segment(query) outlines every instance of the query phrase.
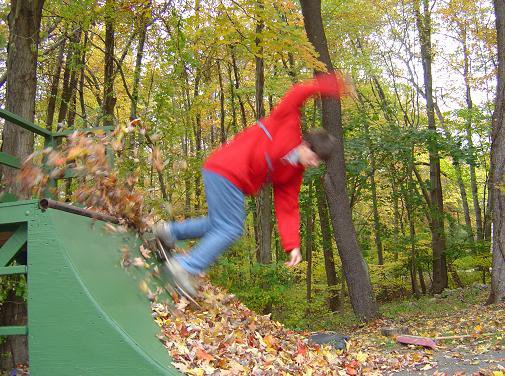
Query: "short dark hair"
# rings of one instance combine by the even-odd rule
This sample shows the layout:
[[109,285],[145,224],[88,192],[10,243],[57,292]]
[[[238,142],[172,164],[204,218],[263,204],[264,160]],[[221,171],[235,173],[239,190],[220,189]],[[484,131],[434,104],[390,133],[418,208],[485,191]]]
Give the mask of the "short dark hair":
[[314,153],[316,153],[321,160],[326,161],[329,159],[332,153],[336,149],[337,141],[335,137],[327,132],[325,129],[314,129],[307,132],[303,135],[303,139],[308,145]]

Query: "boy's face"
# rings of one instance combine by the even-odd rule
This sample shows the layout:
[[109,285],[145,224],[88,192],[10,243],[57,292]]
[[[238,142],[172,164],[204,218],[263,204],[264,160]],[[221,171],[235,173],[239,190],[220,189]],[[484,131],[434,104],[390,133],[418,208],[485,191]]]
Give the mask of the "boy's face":
[[321,161],[317,154],[311,149],[307,143],[303,142],[303,143],[299,145],[298,149],[299,155],[299,163],[305,167],[307,168],[312,167],[318,167]]

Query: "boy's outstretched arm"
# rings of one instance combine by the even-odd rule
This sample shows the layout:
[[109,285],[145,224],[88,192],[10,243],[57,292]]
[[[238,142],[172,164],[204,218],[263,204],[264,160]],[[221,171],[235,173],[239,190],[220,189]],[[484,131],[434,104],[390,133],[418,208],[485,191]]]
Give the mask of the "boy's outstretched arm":
[[345,90],[345,82],[339,73],[325,73],[317,75],[315,79],[308,80],[294,85],[283,97],[279,103],[273,109],[270,117],[281,117],[286,114],[294,111],[298,112],[305,101],[311,97],[319,94],[323,96],[331,96],[339,99],[343,94]]
[[300,248],[300,225],[299,202],[299,196],[300,188],[302,183],[303,175],[301,174],[294,179],[297,179],[287,184],[277,185],[273,184],[274,196],[274,205],[278,228],[282,246],[285,251],[289,253]]

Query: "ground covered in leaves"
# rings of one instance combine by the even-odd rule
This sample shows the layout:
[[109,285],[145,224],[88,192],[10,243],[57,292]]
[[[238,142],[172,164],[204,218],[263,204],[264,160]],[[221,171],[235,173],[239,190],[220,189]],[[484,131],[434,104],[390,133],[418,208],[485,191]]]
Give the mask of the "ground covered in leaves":
[[[505,335],[503,331],[505,320],[505,306],[484,307],[480,302],[450,312],[442,313],[431,311],[420,313],[414,308],[411,315],[407,313],[400,314],[394,319],[383,318],[368,324],[348,329],[351,338],[346,350],[336,350],[327,345],[312,345],[308,339],[310,333],[292,331],[267,316],[259,315],[251,311],[231,294],[206,282],[201,287],[200,309],[184,299],[176,299],[175,309],[159,303],[153,303],[153,314],[161,329],[160,337],[171,356],[175,367],[189,375],[353,375],[357,374],[376,375],[399,373],[405,375],[415,373],[431,375],[485,375],[502,376],[505,371]],[[437,340],[437,348],[433,350],[397,344],[393,338],[381,335],[380,329],[386,326],[399,326],[409,328],[410,334],[431,337],[456,337]],[[438,304],[437,300],[448,299],[443,297],[432,298],[434,306]]]

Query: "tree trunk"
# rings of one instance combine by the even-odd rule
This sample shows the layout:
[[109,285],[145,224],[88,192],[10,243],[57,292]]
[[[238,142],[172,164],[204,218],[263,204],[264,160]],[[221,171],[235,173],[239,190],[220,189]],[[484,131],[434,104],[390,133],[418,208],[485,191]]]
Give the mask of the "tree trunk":
[[[431,18],[429,0],[416,0],[415,3],[415,13],[420,42],[423,71],[426,102],[426,106],[428,121],[428,130],[431,135],[428,144],[430,171],[430,186],[431,218],[430,229],[432,236],[433,268],[433,281],[432,288],[434,293],[440,293],[447,287],[448,281],[445,251],[446,245],[443,215],[443,199],[441,181],[440,160],[437,142],[437,131],[436,127],[432,86],[432,71]],[[423,7],[423,12],[421,15],[420,5],[420,1],[422,1]]]
[[321,238],[325,264],[325,268],[327,283],[329,290],[329,296],[328,300],[329,308],[332,312],[338,311],[341,307],[341,303],[338,292],[338,280],[335,268],[332,243],[331,238],[331,231],[330,222],[327,210],[327,205],[323,186],[321,180],[316,180],[315,185],[319,219],[321,230]]
[[412,207],[410,203],[411,199],[409,196],[406,201],[406,207],[407,217],[409,224],[409,232],[411,248],[411,254],[410,273],[412,290],[414,295],[419,299],[420,294],[419,289],[417,283],[416,273],[417,267],[416,236],[415,231],[414,220],[412,216]]
[[[235,87],[235,91],[238,91],[240,87],[240,78],[238,68],[236,61],[235,52],[235,51],[233,44],[230,48],[230,52],[231,56],[233,72],[234,76]],[[239,102],[240,112],[241,117],[242,129],[244,129],[247,127],[247,123],[246,112],[244,102],[241,96],[237,94],[237,98]]]
[[400,215],[398,199],[398,193],[396,185],[396,181],[395,177],[394,166],[392,166],[391,173],[391,182],[392,196],[394,221],[393,228],[394,250],[393,249],[394,255],[394,260],[397,261],[399,253],[398,249],[400,238]]
[[144,53],[144,48],[146,39],[148,24],[146,23],[140,27],[138,45],[137,47],[136,58],[134,73],[132,91],[132,96],[130,108],[130,116],[132,120],[138,117],[138,101],[140,81],[142,65],[142,61]]
[[453,166],[455,170],[457,181],[459,187],[463,210],[464,214],[465,222],[466,227],[469,234],[468,238],[472,241],[474,239],[469,207],[467,198],[466,189],[462,177],[462,173],[460,165],[457,160],[453,159]]
[[57,129],[60,130],[63,128],[63,123],[65,119],[67,114],[68,104],[70,96],[70,87],[69,83],[70,81],[70,77],[72,54],[73,51],[72,46],[72,40],[69,44],[65,59],[65,65],[63,74],[62,91],[59,110],[57,120]]
[[372,207],[374,223],[374,236],[377,252],[378,265],[383,265],[383,250],[381,238],[381,227],[379,214],[378,210],[377,189],[376,190],[375,173],[376,169],[375,154],[369,132],[369,125],[367,120],[364,121],[364,127],[367,140],[370,157],[370,182],[372,198]]
[[[36,87],[36,76],[39,36],[43,0],[11,0],[10,12],[8,16],[9,34],[7,64],[7,80],[5,105],[7,110],[18,115],[25,120],[33,122],[34,118]],[[23,160],[33,151],[34,134],[6,121],[2,133],[2,151]],[[0,165],[0,176],[3,182],[9,184],[14,180],[18,170]],[[13,192],[17,189],[12,185],[7,188]]]
[[[188,172],[188,168],[184,173],[184,177],[185,199],[185,203],[184,210],[187,215],[190,212],[191,208],[191,181]],[[183,147],[184,159],[186,162],[189,158],[189,145],[188,132],[186,127],[185,129],[185,135],[183,141]]]
[[[474,153],[474,148],[472,134],[472,116],[473,104],[471,96],[470,75],[470,60],[467,42],[467,33],[466,26],[463,24],[461,29],[462,35],[464,66],[465,98],[468,111],[466,125],[466,137],[469,149]],[[483,233],[483,227],[480,204],[479,202],[477,181],[475,167],[475,162],[472,157],[469,163],[470,179],[476,227],[477,241],[482,240],[484,236]]]
[[[256,198],[257,219],[258,245],[257,261],[262,264],[267,264],[271,262],[272,215],[272,188],[269,183],[261,189]],[[265,116],[264,103],[264,67],[262,34],[264,26],[263,17],[261,13],[264,7],[262,0],[257,0],[257,5],[258,21],[256,25],[256,34],[255,45],[257,50],[255,58],[256,74],[256,116],[258,120]]]
[[76,113],[76,97],[78,74],[78,70],[80,61],[79,48],[76,46],[79,44],[81,37],[81,30],[79,29],[75,34],[72,41],[72,45],[73,51],[72,50],[71,73],[69,83],[69,88],[67,117],[66,121],[68,126],[72,127],[74,124]]
[[[195,151],[197,159],[202,157],[202,135],[201,114],[199,109],[197,111],[195,118],[194,132],[195,138]],[[202,197],[201,187],[200,180],[201,182],[200,174],[195,174],[194,179],[195,199],[195,203],[194,207],[197,214],[200,209],[201,195]],[[201,72],[200,68],[197,68],[194,85],[194,90],[193,103],[199,95],[199,88],[201,77]]]
[[[27,336],[9,336],[6,340],[0,343],[0,371],[5,370],[11,370],[20,364],[24,365],[28,364],[28,357]],[[23,298],[16,295],[15,291],[11,290],[7,293],[5,301],[3,303],[0,318],[0,326],[10,326],[27,325],[27,311],[26,304]]]
[[226,136],[225,117],[226,113],[224,109],[224,93],[223,76],[221,72],[221,65],[218,59],[217,64],[217,75],[219,79],[219,133],[219,137],[222,146],[226,141]]
[[505,301],[505,192],[503,192],[503,182],[505,177],[505,74],[505,4],[502,0],[494,0],[495,15],[497,34],[498,68],[497,81],[497,93],[495,103],[495,108],[492,119],[491,156],[491,169],[493,177],[492,183],[493,207],[493,239],[492,248],[493,254],[491,278],[491,291],[487,302],[496,304]]
[[232,133],[234,134],[238,132],[238,128],[237,113],[235,97],[236,97],[235,90],[235,88],[232,75],[232,66],[229,62],[227,65],[227,71],[229,84],[230,96],[230,103],[232,116],[231,125]]
[[105,45],[104,68],[103,115],[104,125],[109,125],[113,123],[114,115],[114,109],[116,101],[114,94],[114,40],[115,36],[113,15],[114,9],[114,0],[106,0],[106,9],[105,11],[107,14],[105,18]]
[[55,111],[57,98],[60,79],[61,67],[63,63],[64,54],[65,48],[65,40],[61,45],[56,63],[54,68],[49,97],[46,115],[46,119],[45,123],[48,130],[52,131],[52,125],[54,118]]
[[489,181],[487,190],[488,190],[487,202],[486,203],[485,208],[483,229],[484,240],[491,241],[492,226],[493,220],[493,189],[492,185],[493,179],[493,172],[490,165],[488,180]]
[[422,293],[425,294],[427,293],[427,290],[426,285],[424,280],[424,276],[422,268],[418,265],[417,269],[418,271],[418,275],[421,288]]
[[[378,316],[378,308],[373,293],[367,268],[360,248],[357,241],[355,229],[352,220],[349,200],[346,190],[346,177],[340,100],[326,98],[322,100],[323,124],[324,128],[336,137],[338,142],[336,150],[327,163],[327,173],[324,184],[332,219],[333,230],[346,278],[352,307],[356,315],[362,320],[371,320]],[[302,10],[306,32],[309,40],[318,52],[320,60],[324,63],[328,70],[332,71],[333,67],[330,58],[326,38],[323,27],[321,15],[321,0],[301,0]]]
[[86,64],[86,50],[88,42],[88,31],[84,32],[83,45],[83,49],[81,55],[80,67],[79,90],[79,99],[81,110],[81,115],[83,120],[86,125],[87,123],[87,114],[85,102],[84,91],[85,70]]
[[[33,122],[34,118],[36,89],[36,77],[39,37],[43,0],[11,0],[10,12],[8,16],[9,34],[7,65],[7,80],[5,106],[7,110],[18,115],[25,120]],[[34,134],[6,121],[3,129],[1,150],[22,160],[33,152]],[[0,354],[11,353],[11,360],[0,357],[0,369],[7,369],[20,363],[28,364],[27,336],[10,336],[0,344]],[[22,297],[17,297],[14,292],[10,292],[0,311],[0,325],[26,325],[26,304]],[[14,180],[18,171],[4,166],[0,166],[0,178],[8,184]],[[8,189],[14,192],[18,189],[13,185],[9,185]]]
[[306,235],[305,242],[305,250],[307,263],[306,276],[306,297],[307,303],[310,303],[312,299],[312,265],[313,243],[314,217],[313,213],[312,198],[312,184],[309,185],[307,208],[305,213],[306,217],[305,222],[306,222],[305,231]]
[[271,248],[272,226],[271,222],[272,212],[272,190],[271,185],[266,185],[259,192],[255,199],[256,205],[256,217],[257,225],[256,225],[258,245],[257,252],[257,262],[263,264],[267,264],[271,262]]

